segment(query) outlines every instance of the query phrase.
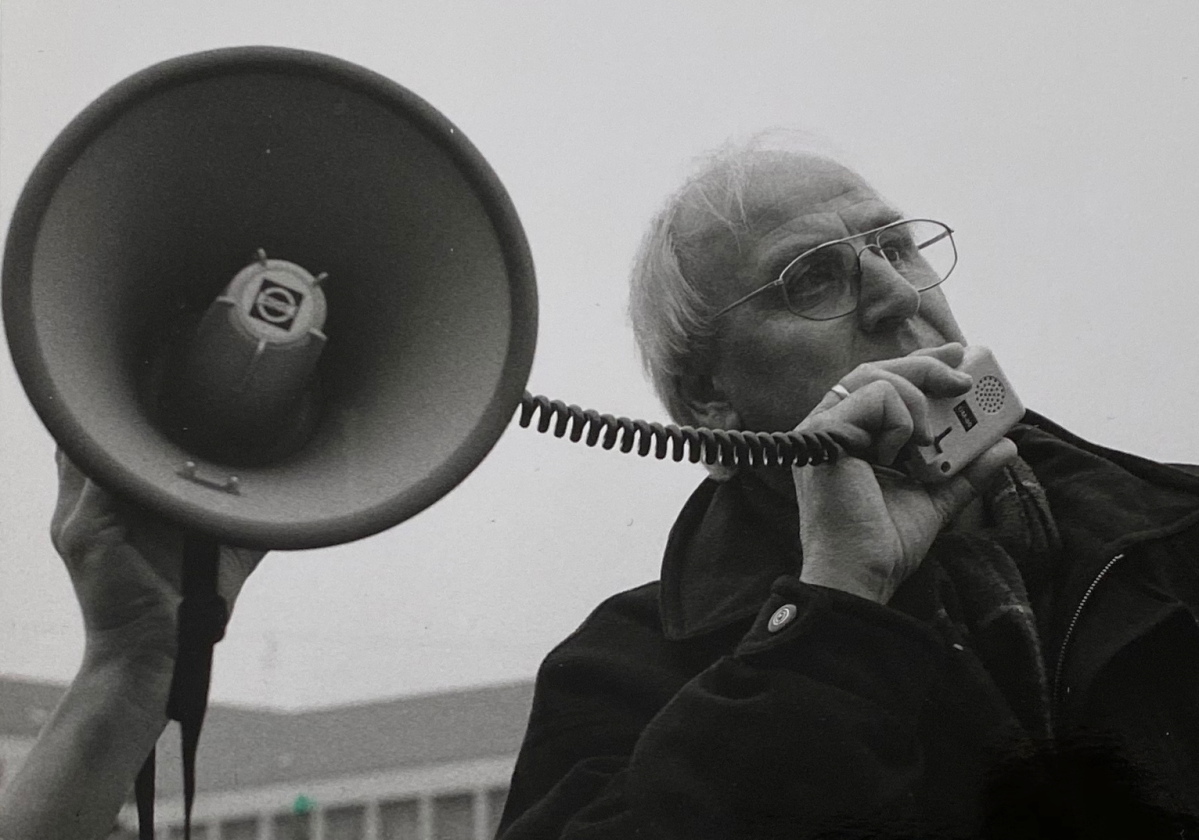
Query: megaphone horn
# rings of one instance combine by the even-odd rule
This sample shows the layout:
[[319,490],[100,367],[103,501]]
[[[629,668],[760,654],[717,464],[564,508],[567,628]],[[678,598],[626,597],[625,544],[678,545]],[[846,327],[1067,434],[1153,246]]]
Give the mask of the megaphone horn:
[[288,48],[249,47],[207,51],[157,64],[116,85],[80,114],[57,138],[34,170],[14,211],[3,264],[3,316],[17,373],[42,421],[72,459],[107,488],[216,541],[266,548],[307,548],[344,542],[383,530],[422,510],[461,481],[488,452],[516,412],[532,362],[537,316],[533,262],[516,213],[496,175],[464,135],[422,99],[386,78],[340,59]]

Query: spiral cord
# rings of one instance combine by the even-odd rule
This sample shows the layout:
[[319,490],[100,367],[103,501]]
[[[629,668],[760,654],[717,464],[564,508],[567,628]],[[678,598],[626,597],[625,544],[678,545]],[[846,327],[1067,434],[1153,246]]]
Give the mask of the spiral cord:
[[758,466],[792,466],[814,465],[834,462],[841,450],[840,444],[828,433],[752,432],[660,424],[605,414],[525,392],[522,400],[519,421],[522,427],[529,428],[536,416],[538,433],[552,433],[557,439],[568,435],[570,441],[612,450],[618,443],[621,452],[628,453],[636,449],[638,455],[680,461],[685,457],[692,463]]

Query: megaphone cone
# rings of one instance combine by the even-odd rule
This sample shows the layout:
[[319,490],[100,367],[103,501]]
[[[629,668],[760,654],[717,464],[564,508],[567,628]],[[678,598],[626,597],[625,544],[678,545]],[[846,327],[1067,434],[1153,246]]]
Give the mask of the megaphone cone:
[[[16,370],[38,414],[62,447],[88,474],[111,490],[218,541],[268,548],[307,548],[344,542],[383,530],[422,510],[462,480],[493,446],[519,404],[532,360],[536,328],[536,295],[531,256],[517,216],[496,175],[466,138],[422,99],[383,77],[338,59],[296,50],[256,47],[210,51],[161,63],[118,84],[72,121],[40,161],[19,200],[9,232],[3,267],[3,314]],[[319,285],[328,307],[319,355],[291,354],[284,368],[311,367],[289,380],[262,361],[252,371],[240,362],[218,374],[285,416],[249,433],[238,430],[239,403],[223,403],[226,426],[213,420],[203,400],[221,388],[175,364],[209,339],[210,307],[260,257],[276,268],[259,272],[245,293],[284,322],[296,301],[264,284],[279,283],[280,264],[329,277]]]

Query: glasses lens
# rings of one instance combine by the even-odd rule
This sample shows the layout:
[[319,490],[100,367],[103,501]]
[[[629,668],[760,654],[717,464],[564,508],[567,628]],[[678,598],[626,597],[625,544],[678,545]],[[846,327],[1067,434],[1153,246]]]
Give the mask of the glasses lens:
[[957,258],[956,248],[949,228],[938,222],[918,220],[904,222],[878,233],[878,247],[882,255],[917,289],[926,289],[936,285],[948,277],[956,264]]
[[857,257],[855,249],[845,242],[820,248],[790,264],[781,275],[784,294],[788,308],[796,314],[815,320],[831,319],[850,313],[856,306],[856,273]]

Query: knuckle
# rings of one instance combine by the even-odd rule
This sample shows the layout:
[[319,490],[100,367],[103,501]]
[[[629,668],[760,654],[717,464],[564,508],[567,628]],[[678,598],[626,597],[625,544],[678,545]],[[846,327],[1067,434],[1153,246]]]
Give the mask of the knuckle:
[[56,552],[61,556],[65,555],[66,551],[66,544],[62,530],[52,526],[50,530],[50,535],[51,543]]
[[899,392],[895,382],[888,378],[878,378],[869,383],[859,390],[877,398],[887,399],[893,396],[899,396]]
[[51,543],[60,556],[67,558],[75,556],[81,550],[83,542],[81,530],[73,520],[53,523],[50,530]]
[[867,379],[875,378],[886,371],[878,361],[870,361],[859,363],[850,374],[858,378]]
[[824,409],[826,410],[815,411],[809,414],[797,425],[793,431],[798,432],[815,432],[821,430],[829,425],[829,419],[827,416],[831,409]]

